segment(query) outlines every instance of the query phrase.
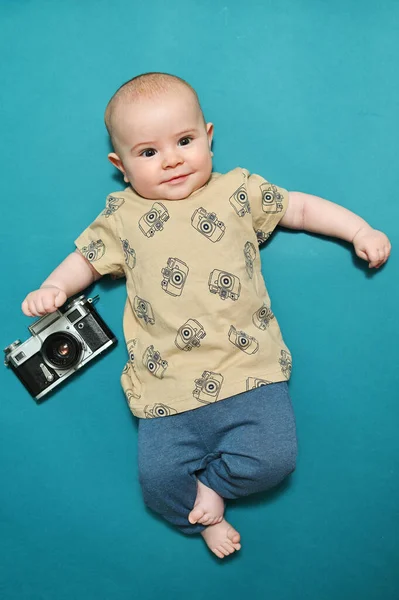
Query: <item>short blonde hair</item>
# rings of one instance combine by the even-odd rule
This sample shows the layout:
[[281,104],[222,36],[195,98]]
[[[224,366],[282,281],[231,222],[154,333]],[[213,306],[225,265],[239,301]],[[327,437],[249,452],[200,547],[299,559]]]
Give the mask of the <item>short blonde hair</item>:
[[106,128],[114,145],[112,118],[113,113],[117,105],[122,102],[131,102],[140,98],[151,98],[160,96],[174,88],[183,86],[192,92],[203,118],[202,111],[197,94],[193,87],[183,79],[177,76],[160,72],[149,72],[134,77],[119,87],[110,100],[107,105],[104,117]]

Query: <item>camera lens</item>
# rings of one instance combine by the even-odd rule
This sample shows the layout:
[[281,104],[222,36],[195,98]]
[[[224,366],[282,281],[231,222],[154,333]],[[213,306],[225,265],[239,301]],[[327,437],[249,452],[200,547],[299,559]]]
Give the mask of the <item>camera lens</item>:
[[70,368],[77,363],[81,355],[82,347],[78,340],[73,336],[66,332],[57,332],[49,335],[45,340],[42,346],[42,352],[43,356],[48,363],[55,368],[66,369]]

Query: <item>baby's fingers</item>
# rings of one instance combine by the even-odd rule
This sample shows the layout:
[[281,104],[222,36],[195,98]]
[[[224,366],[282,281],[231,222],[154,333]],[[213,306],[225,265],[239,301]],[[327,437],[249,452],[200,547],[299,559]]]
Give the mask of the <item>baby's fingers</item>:
[[54,300],[54,310],[59,307],[63,305],[66,301],[67,300],[67,296],[65,292],[61,290],[60,290],[56,296]]
[[27,299],[25,299],[22,303],[21,308],[23,313],[27,316],[32,317],[34,316],[30,310]]
[[382,249],[378,249],[376,252],[378,256],[378,259],[372,260],[371,261],[369,265],[369,268],[378,268],[384,264],[388,259],[390,252],[390,246],[384,246]]

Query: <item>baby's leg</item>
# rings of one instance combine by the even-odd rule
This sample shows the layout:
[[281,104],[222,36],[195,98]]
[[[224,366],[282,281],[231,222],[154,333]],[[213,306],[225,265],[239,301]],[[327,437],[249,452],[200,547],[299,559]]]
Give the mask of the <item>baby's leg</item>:
[[201,440],[196,431],[192,426],[191,411],[178,414],[178,415],[148,419],[139,419],[138,446],[138,456],[139,478],[145,504],[151,509],[159,514],[186,534],[200,533],[205,527],[201,523],[189,523],[188,516],[193,507],[197,493],[197,480],[195,473],[206,451],[201,445]]
[[[295,421],[286,383],[276,383],[222,401],[193,412],[197,421],[197,426],[207,446],[215,451],[213,456],[198,474],[198,478],[204,486],[198,490],[207,489],[213,494],[222,498],[236,498],[272,488],[283,480],[295,468],[296,446]],[[209,548],[220,558],[240,548],[240,534],[223,519],[220,523],[209,526],[202,531],[202,535]],[[201,504],[201,490],[195,502]],[[196,506],[190,514],[195,514]]]
[[[294,470],[297,450],[295,426],[295,421],[286,382],[264,386],[222,401],[218,403],[218,421],[224,425],[220,430],[218,439],[215,445],[220,454],[208,464],[205,470],[199,474],[199,480],[224,498],[237,498],[273,488],[289,475]],[[196,411],[205,440],[207,443],[206,430],[207,416],[205,411]]]
[[[193,414],[199,411],[191,411],[170,417],[139,420],[139,442],[138,446],[139,474],[144,500],[147,506],[159,514],[186,534],[201,533],[209,547],[220,559],[240,548],[240,535],[232,526],[223,519],[224,503],[220,496],[197,480],[196,472],[200,471],[214,457],[207,446],[203,446],[202,437],[199,433]],[[195,502],[197,509],[201,507],[197,522],[187,520],[193,513]],[[216,523],[207,527],[200,521],[209,521]],[[218,515],[210,520],[210,513]]]

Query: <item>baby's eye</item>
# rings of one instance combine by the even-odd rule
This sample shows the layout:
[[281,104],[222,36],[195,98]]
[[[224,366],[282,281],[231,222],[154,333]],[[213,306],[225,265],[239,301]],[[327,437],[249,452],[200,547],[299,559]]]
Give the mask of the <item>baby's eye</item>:
[[190,137],[185,137],[179,140],[179,145],[184,146],[190,144],[190,143],[192,140],[192,138]]
[[156,151],[153,149],[149,148],[144,150],[140,153],[140,156],[149,157],[151,157],[155,155]]

